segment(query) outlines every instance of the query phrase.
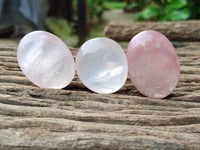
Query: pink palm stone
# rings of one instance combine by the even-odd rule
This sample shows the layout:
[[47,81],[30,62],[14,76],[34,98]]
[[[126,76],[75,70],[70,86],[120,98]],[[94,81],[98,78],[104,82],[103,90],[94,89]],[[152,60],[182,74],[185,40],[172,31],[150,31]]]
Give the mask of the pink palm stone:
[[178,58],[175,50],[173,46],[170,42],[165,36],[158,32],[150,30],[144,31],[140,33],[133,37],[128,46],[127,52],[127,56],[129,73],[131,80],[135,86],[137,90],[139,90],[142,94],[147,96],[151,98],[163,98],[169,95],[173,91],[177,84],[179,79],[180,73],[180,67]]
[[33,83],[42,88],[49,88],[60,89],[68,85],[72,80],[74,76],[75,72],[75,66],[73,57],[68,47],[59,38],[52,34],[44,31],[35,31],[28,34],[24,37],[22,39],[19,44],[17,51],[17,57],[19,65],[26,77],[32,81]]

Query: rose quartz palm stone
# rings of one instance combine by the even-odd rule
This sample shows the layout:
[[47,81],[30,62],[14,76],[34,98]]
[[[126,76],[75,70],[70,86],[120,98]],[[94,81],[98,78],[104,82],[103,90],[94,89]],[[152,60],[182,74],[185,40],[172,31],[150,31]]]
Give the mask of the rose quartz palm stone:
[[18,63],[21,69],[27,78],[31,80],[33,83],[42,88],[49,88],[60,89],[68,85],[72,80],[74,76],[75,72],[75,66],[74,62],[73,57],[68,47],[59,38],[52,34],[44,31],[35,31],[30,33],[23,37],[19,44],[17,51],[17,55]]
[[113,93],[120,89],[124,84],[127,78],[128,70],[128,66],[126,56],[123,50],[120,46],[119,44],[112,40],[111,39],[102,37],[103,38],[95,38],[88,41],[83,44],[79,50],[76,59],[77,74],[84,85],[91,90],[95,92],[104,94]]
[[165,36],[158,32],[150,30],[148,30],[140,33],[133,37],[128,46],[127,53],[128,66],[130,78],[137,90],[139,90],[142,94],[147,96],[151,98],[163,98],[169,95],[174,89],[178,83],[180,74],[180,67],[178,58],[175,50],[173,46],[170,42]]

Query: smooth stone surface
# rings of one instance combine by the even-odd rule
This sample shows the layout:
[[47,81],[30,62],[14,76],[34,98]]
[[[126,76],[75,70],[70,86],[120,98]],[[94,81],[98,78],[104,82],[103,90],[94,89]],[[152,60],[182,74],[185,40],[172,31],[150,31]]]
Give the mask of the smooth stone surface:
[[142,94],[147,96],[151,98],[163,98],[169,95],[173,91],[177,84],[179,80],[180,72],[180,67],[178,58],[175,50],[173,46],[170,42],[165,36],[158,32],[150,30],[144,31],[140,33],[133,37],[128,46],[127,53],[128,66],[130,78],[134,85]]
[[123,50],[120,46],[119,44],[112,40],[111,39],[102,37],[103,38],[95,38],[88,41],[83,44],[80,48],[77,55],[76,60],[76,67],[78,75],[83,84],[88,88],[93,91],[99,93],[105,93],[103,94],[113,93],[119,90],[124,84],[127,78],[128,68],[126,57],[126,56]]
[[19,44],[17,51],[17,55],[18,63],[21,69],[27,78],[31,80],[33,83],[42,88],[50,88],[59,89],[63,88],[69,84],[72,80],[74,76],[75,72],[75,65],[73,57],[69,49],[65,44],[64,42],[54,35],[50,33],[43,31],[35,31],[30,33],[23,37]]

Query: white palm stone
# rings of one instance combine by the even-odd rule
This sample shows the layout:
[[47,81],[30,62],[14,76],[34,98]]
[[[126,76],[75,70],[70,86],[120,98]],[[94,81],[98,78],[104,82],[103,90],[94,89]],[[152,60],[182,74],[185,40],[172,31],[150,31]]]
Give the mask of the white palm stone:
[[118,43],[108,38],[103,37],[101,38],[95,38],[88,41],[83,44],[80,48],[77,55],[76,60],[76,65],[77,73],[80,79],[85,86],[91,90],[95,92],[104,94],[113,93],[117,91],[123,86],[126,81],[127,78],[128,68],[126,56],[123,50]]
[[63,88],[69,84],[72,80],[74,76],[75,72],[75,65],[73,57],[69,49],[62,40],[61,40],[56,36],[50,33],[43,31],[35,31],[30,33],[23,37],[19,44],[17,51],[17,55],[18,63],[21,69],[27,78],[31,80],[33,83],[42,88],[48,88],[59,89]]

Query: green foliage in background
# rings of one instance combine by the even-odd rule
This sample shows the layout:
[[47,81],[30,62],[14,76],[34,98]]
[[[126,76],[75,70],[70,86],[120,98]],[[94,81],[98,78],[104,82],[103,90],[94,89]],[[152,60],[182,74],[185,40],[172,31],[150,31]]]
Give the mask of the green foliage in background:
[[196,19],[200,18],[200,1],[198,0],[133,0],[132,2],[128,4],[127,8],[130,8],[139,7],[143,10],[135,15],[135,20],[140,20],[140,21],[148,19],[153,20],[166,21],[183,20],[192,19]]
[[120,1],[118,2],[114,1],[110,1],[106,0],[105,3],[105,7],[108,9],[124,9],[126,5],[126,2],[124,1]]
[[[101,18],[102,17],[103,13],[106,9],[105,4],[105,0],[87,0],[88,14],[88,19],[90,20],[94,20],[98,18]],[[77,6],[78,0],[75,0],[73,1],[74,9],[75,14],[77,14],[78,10],[77,11]],[[77,20],[76,16],[77,17],[76,15],[75,15],[74,20]]]
[[63,18],[48,18],[46,21],[46,25],[47,25],[49,30],[61,38],[64,42],[68,44],[68,45],[73,47],[77,45],[78,37],[78,36],[74,34],[73,27],[69,24],[67,20]]
[[106,9],[105,5],[104,0],[88,0],[88,7],[89,17],[91,20],[97,18],[101,18],[103,14],[103,13]]
[[125,0],[88,0],[88,7],[89,17],[90,19],[101,18],[104,12],[109,9],[124,9],[126,5],[126,4]]
[[148,5],[149,4],[148,0],[133,0],[129,2],[127,6],[127,10],[128,9],[141,8],[142,9]]

